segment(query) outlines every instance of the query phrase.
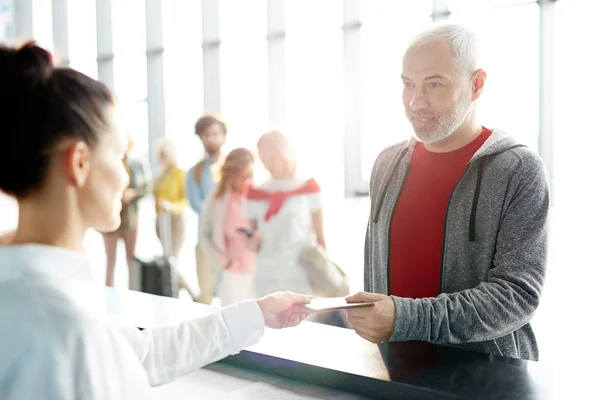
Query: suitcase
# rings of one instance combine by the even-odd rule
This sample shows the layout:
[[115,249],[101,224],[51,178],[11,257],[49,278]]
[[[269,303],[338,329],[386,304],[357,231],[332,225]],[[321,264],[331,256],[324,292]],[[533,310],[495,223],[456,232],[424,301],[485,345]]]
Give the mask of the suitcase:
[[158,214],[159,237],[164,251],[162,255],[158,256],[151,260],[141,260],[136,258],[139,274],[138,280],[141,291],[144,292],[157,295],[177,298],[179,292],[176,259],[172,256],[171,225],[171,214],[166,212],[162,212]]

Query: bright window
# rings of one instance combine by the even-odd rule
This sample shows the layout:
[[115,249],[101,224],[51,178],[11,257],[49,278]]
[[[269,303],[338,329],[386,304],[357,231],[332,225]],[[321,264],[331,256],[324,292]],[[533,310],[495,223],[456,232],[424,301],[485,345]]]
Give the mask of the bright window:
[[166,136],[175,140],[178,145],[179,165],[184,168],[191,167],[202,155],[201,145],[194,132],[194,124],[203,112],[203,68],[202,45],[202,2],[195,0],[163,1],[164,65],[165,103],[166,125]]
[[[467,25],[478,34],[480,41],[480,66],[487,71],[487,79],[484,91],[478,102],[480,122],[490,128],[502,129],[536,151],[538,148],[539,112],[539,7],[536,3],[518,6],[498,8],[475,13],[453,13],[449,19],[453,22],[457,22]],[[511,29],[505,29],[509,24]]]
[[221,40],[221,112],[228,125],[229,131],[226,148],[244,147],[255,149],[258,138],[266,131],[268,123],[268,58],[266,37],[267,33],[267,5],[266,0],[247,1],[243,0],[224,0],[219,2]]
[[[570,204],[573,210],[582,210],[584,202],[590,205],[589,211],[597,210],[597,184],[600,173],[597,152],[600,147],[600,136],[596,127],[596,118],[598,111],[598,93],[600,93],[600,81],[594,76],[600,69],[600,61],[592,38],[600,37],[600,27],[597,18],[600,13],[600,3],[583,0],[574,0],[567,2],[556,2],[555,62],[555,89],[554,126],[555,166],[554,170],[556,190],[555,201],[557,205]],[[590,229],[587,236],[580,231],[577,236],[592,237],[598,238],[597,225],[587,224]]]
[[[53,41],[52,0],[32,0],[33,22],[33,38],[40,47],[44,48],[50,51],[53,51]],[[32,38],[17,37],[17,41],[31,40]]]
[[342,27],[343,5],[341,0],[331,0],[327,1],[309,0],[302,1],[288,0],[286,4],[286,121],[286,131],[292,140],[299,158],[299,168],[303,175],[314,176],[326,190],[324,195],[338,197],[344,195],[343,97],[343,36]]
[[11,43],[15,38],[15,29],[14,22],[15,16],[14,11],[14,0],[0,0],[0,42],[7,43]]
[[125,116],[128,132],[136,144],[136,151],[144,154],[148,152],[148,146],[147,87],[146,37],[145,0],[131,0],[127,1],[112,1],[114,66],[114,88]]
[[147,95],[146,40],[145,0],[129,0],[127,1],[113,1],[113,32],[115,89],[121,101],[128,102],[145,99]]
[[96,78],[98,73],[97,62],[96,6],[95,0],[69,0],[67,4],[68,8],[68,42],[70,66],[74,69],[78,70],[91,77]]
[[409,138],[412,133],[412,128],[405,116],[402,100],[402,83],[401,78],[403,53],[410,39],[419,31],[431,24],[431,2],[412,2],[410,6],[406,3],[393,0],[371,1],[361,3],[362,36],[361,51],[361,97],[362,179],[367,183],[370,179],[370,174],[377,155],[387,146]]
[[516,5],[519,4],[531,3],[535,3],[535,0],[448,0],[448,7],[451,12],[463,11],[467,10],[471,11],[481,9]]

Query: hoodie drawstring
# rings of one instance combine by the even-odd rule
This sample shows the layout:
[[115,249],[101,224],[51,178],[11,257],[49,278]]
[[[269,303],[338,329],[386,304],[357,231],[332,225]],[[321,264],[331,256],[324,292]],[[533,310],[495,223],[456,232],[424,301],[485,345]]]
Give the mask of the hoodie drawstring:
[[481,186],[482,177],[485,167],[487,157],[482,157],[478,164],[476,185],[474,193],[471,211],[469,226],[469,241],[473,243],[476,239],[476,234],[475,230],[477,209]]
[[[476,184],[473,198],[469,223],[469,242],[476,242],[476,230],[475,232],[477,211],[481,188],[482,177],[489,157],[494,156],[501,153],[497,153],[489,155],[483,156],[478,160]],[[407,148],[399,154],[394,163],[393,169],[386,181],[385,181],[382,194],[377,201],[375,214],[373,219],[373,223],[378,223],[384,201],[391,183],[399,168],[400,162],[408,150]],[[519,144],[503,149],[503,152],[520,147],[526,147],[526,146]]]
[[402,159],[408,150],[408,147],[401,152],[397,158],[394,163],[393,169],[384,184],[383,191],[381,195],[377,201],[375,214],[374,216],[373,223],[378,223],[381,211],[384,201],[386,195],[393,178],[399,170],[400,163]]

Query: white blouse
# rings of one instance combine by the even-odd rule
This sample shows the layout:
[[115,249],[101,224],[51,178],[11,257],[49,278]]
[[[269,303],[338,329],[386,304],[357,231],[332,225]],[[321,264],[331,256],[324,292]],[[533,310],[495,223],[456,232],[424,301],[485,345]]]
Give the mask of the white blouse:
[[104,299],[91,279],[90,266],[85,254],[45,245],[21,245],[0,248],[0,398],[9,400],[26,399],[128,399],[147,398],[149,385],[160,385],[256,343],[264,331],[264,318],[256,301],[252,300],[224,308],[220,312],[174,326],[141,331],[135,327],[120,326],[106,316]]
[[[261,296],[273,291],[288,290],[306,294],[310,294],[311,290],[307,277],[299,262],[299,255],[303,248],[315,242],[315,233],[313,223],[313,213],[322,209],[322,201],[321,192],[293,195],[287,198],[280,211],[267,222],[264,217],[269,205],[268,200],[247,200],[246,205],[246,215],[248,219],[257,221],[258,231],[262,237],[261,247],[256,260],[256,272],[257,296]],[[292,191],[301,187],[306,183],[306,179],[296,178],[285,180],[269,180],[257,188],[268,192],[287,191]],[[262,284],[264,290],[260,289]]]

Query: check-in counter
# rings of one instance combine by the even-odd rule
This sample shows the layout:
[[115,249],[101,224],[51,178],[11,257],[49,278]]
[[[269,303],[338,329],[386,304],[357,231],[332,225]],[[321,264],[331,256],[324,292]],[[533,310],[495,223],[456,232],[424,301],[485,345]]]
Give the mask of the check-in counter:
[[[167,394],[169,390],[177,391],[182,385],[188,389],[180,391],[180,399],[187,392],[191,398],[211,398],[202,395],[201,391],[222,395],[253,382],[268,382],[292,391],[300,390],[318,398],[357,399],[446,399],[469,398],[492,399],[561,399],[569,393],[569,385],[577,385],[579,393],[589,393],[591,399],[599,392],[592,384],[589,391],[582,391],[580,385],[591,382],[562,382],[560,372],[541,363],[494,356],[420,342],[373,344],[361,338],[352,330],[303,321],[300,326],[281,330],[268,330],[258,344],[189,376],[157,389]],[[174,324],[214,312],[213,307],[135,292],[123,291],[105,288],[106,309],[114,316],[142,328]]]

